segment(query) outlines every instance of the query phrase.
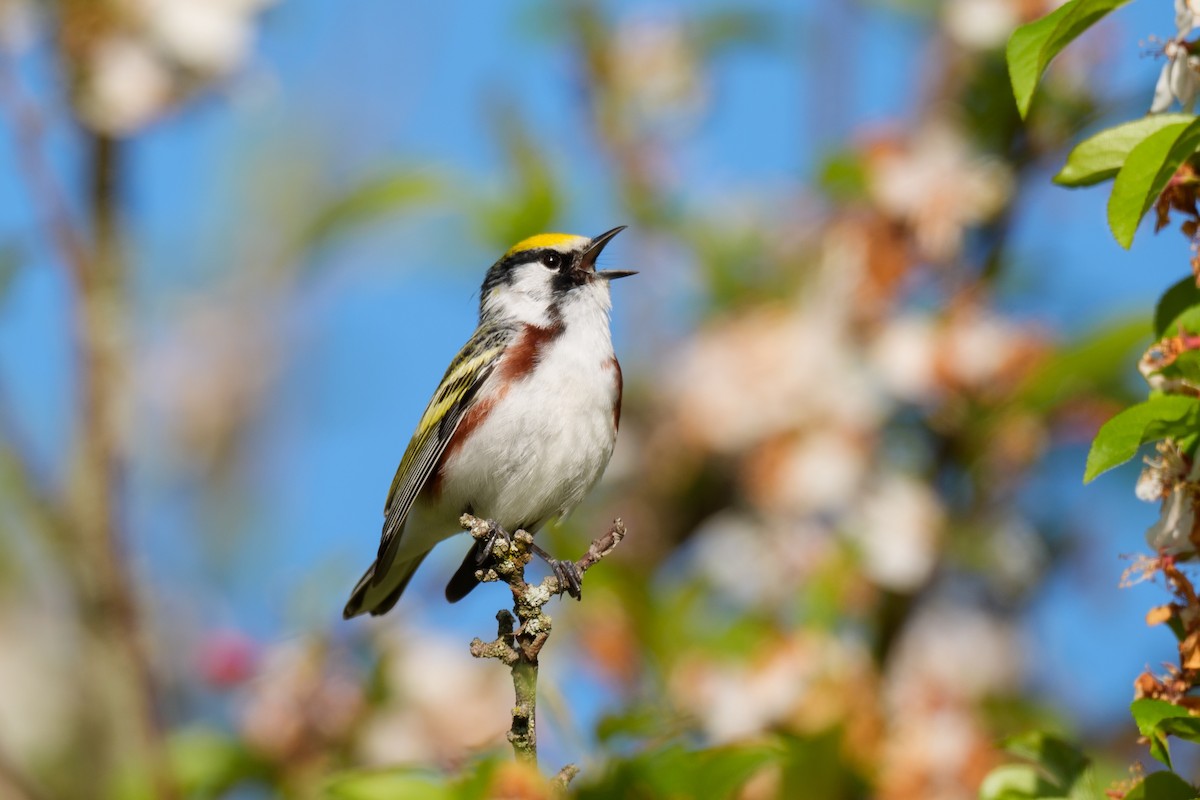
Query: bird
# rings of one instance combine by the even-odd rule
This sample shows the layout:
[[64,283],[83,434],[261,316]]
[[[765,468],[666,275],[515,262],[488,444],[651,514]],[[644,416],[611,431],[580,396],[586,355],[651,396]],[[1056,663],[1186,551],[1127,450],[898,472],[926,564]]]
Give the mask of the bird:
[[[377,616],[392,610],[432,547],[461,531],[458,521],[464,512],[489,520],[504,531],[524,530],[532,534],[552,520],[565,518],[599,480],[612,455],[620,422],[623,376],[612,343],[610,282],[638,273],[632,270],[597,270],[596,258],[625,225],[592,237],[555,233],[536,234],[517,243],[489,268],[481,284],[478,328],[452,361],[423,414],[400,462],[386,499],[381,537],[376,558],[355,586],[342,614],[346,620],[366,613]],[[446,600],[457,603],[477,585],[476,573],[492,549],[487,539],[477,540],[445,587]],[[533,551],[545,559],[572,597],[580,597],[580,576],[572,561],[557,561],[535,544]]]

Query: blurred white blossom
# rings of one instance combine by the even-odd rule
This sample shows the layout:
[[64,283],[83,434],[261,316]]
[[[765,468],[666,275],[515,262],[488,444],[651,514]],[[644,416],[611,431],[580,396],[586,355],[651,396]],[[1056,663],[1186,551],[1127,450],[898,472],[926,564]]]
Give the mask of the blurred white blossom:
[[849,425],[837,426],[830,425],[808,428],[797,434],[782,438],[761,449],[753,456],[744,476],[748,483],[747,490],[758,507],[770,513],[794,517],[810,514],[839,512],[855,499],[871,466],[871,440],[867,434]]
[[851,715],[851,708],[863,695],[861,688],[870,673],[870,656],[860,645],[821,633],[805,632],[762,646],[761,651],[745,661],[721,662],[695,657],[685,659],[670,677],[669,690],[677,705],[698,716],[702,729],[713,743],[733,742],[779,726],[805,733],[820,730]]
[[833,537],[825,525],[808,519],[787,523],[780,520],[757,521],[746,515],[726,510],[701,523],[694,534],[693,557],[698,573],[704,576],[719,590],[736,601],[746,604],[762,604],[794,597],[795,591],[836,552]]
[[85,121],[101,130],[114,133],[129,133],[153,120],[169,101],[173,86],[170,70],[142,40],[126,36],[113,36],[97,43],[91,49],[89,62],[85,67],[85,81],[79,101],[79,112]]
[[738,451],[765,438],[823,418],[855,426],[871,425],[881,410],[863,367],[846,351],[837,334],[820,317],[800,311],[778,310],[754,311],[701,331],[677,360],[674,373],[667,378],[676,398],[672,403],[686,439],[723,453]]
[[97,129],[116,134],[129,134],[143,127],[169,109],[171,105],[205,83],[230,75],[248,59],[253,44],[255,16],[275,0],[119,0],[115,26],[89,45],[80,68],[79,112],[83,120]]
[[31,0],[0,0],[0,50],[7,50],[14,53],[23,51],[29,47],[35,39],[38,23],[38,11]]
[[248,57],[253,40],[253,16],[269,4],[271,0],[140,0],[135,4],[141,9],[150,38],[182,66],[208,75],[221,75],[232,71]]
[[244,286],[237,293],[244,299],[235,301],[215,297],[191,302],[176,312],[174,323],[166,335],[153,338],[150,348],[140,355],[137,365],[139,377],[135,384],[143,391],[137,400],[140,411],[164,422],[176,448],[171,454],[191,466],[210,467],[226,454],[258,407],[278,371],[280,358],[269,313],[265,313],[259,294]]
[[1036,339],[1014,322],[980,306],[973,305],[958,309],[951,315],[943,335],[942,361],[946,376],[960,386],[976,391],[984,391],[997,384],[1002,374],[1016,364],[1024,364]]
[[407,631],[402,635],[390,630],[380,641],[388,699],[368,720],[358,741],[362,757],[368,764],[383,765],[400,761],[444,764],[458,761],[468,754],[503,742],[511,717],[513,690],[510,674],[490,663],[466,657],[463,642],[424,631]]
[[897,146],[880,148],[873,154],[868,185],[871,195],[883,210],[909,224],[919,248],[926,257],[939,262],[948,261],[960,253],[967,227],[985,222],[1001,210],[1012,192],[1013,180],[1010,168],[1003,161],[973,154],[961,132],[945,122],[931,124]]
[[982,610],[938,600],[918,607],[894,648],[884,690],[889,729],[883,752],[879,796],[886,798],[940,798],[944,800],[974,800],[982,775],[994,764],[993,735],[976,709],[980,701],[1018,689],[1023,676],[1023,653],[1027,652],[1014,626]]
[[934,491],[925,483],[899,474],[885,474],[875,487],[862,498],[857,518],[849,523],[848,530],[861,549],[865,571],[877,584],[893,590],[904,591],[915,589],[928,579],[935,565],[944,517],[944,511]]
[[311,640],[299,640],[279,644],[269,649],[263,657],[260,671],[247,687],[249,695],[241,711],[240,729],[249,745],[263,755],[278,761],[303,759],[316,756],[346,735],[365,707],[359,677],[333,657],[327,645]]
[[1012,32],[1022,20],[1015,0],[950,0],[942,6],[943,23],[950,38],[963,47],[973,50],[990,50],[1003,46]]
[[922,693],[921,687],[936,687],[938,692],[953,693],[965,699],[977,700],[1018,689],[1023,676],[1024,650],[1018,631],[1012,624],[982,610],[945,601],[935,601],[921,606],[907,625],[893,652],[886,699],[893,707],[901,709],[913,693]]
[[0,657],[0,747],[20,762],[26,763],[54,756],[76,721],[73,711],[78,702],[71,689],[76,683],[71,671],[79,668],[78,645],[74,632],[62,616],[28,603],[9,603],[3,606],[0,622]]
[[612,62],[612,83],[618,98],[623,101],[632,117],[649,128],[662,129],[681,128],[693,122],[704,110],[706,99],[700,61],[689,40],[681,20],[666,16],[632,15],[620,21],[614,35]]
[[938,359],[938,332],[933,320],[926,315],[906,314],[888,320],[873,343],[868,357],[873,368],[887,391],[898,399],[909,402],[924,402],[930,400],[938,391],[937,363]]

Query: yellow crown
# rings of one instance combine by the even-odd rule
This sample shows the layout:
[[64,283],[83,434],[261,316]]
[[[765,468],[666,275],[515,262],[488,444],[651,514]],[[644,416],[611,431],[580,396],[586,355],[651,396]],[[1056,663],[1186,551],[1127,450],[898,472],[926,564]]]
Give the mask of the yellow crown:
[[590,240],[586,237],[560,233],[544,233],[529,237],[520,241],[506,252],[505,257],[524,251],[542,248],[552,248],[566,250]]

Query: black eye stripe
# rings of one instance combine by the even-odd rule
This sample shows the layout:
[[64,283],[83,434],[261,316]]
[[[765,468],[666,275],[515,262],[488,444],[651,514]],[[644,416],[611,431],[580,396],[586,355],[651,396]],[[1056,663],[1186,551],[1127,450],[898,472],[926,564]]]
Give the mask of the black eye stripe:
[[[573,274],[569,267],[577,257],[577,254],[565,253],[549,248],[538,248],[523,251],[509,255],[496,262],[488,271],[481,287],[481,298],[486,296],[494,288],[511,280],[513,269],[526,264],[541,263],[558,272],[557,281]],[[560,261],[556,266],[546,260],[552,256]]]
[[550,248],[538,248],[517,253],[504,259],[498,266],[505,270],[510,270],[521,265],[533,263],[541,263],[553,269],[557,269],[571,262],[572,256]]

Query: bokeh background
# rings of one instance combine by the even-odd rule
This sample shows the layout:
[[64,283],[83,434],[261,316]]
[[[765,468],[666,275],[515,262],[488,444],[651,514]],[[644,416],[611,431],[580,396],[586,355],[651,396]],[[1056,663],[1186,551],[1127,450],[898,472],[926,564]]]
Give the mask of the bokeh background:
[[[542,657],[541,747],[546,771],[576,761],[581,796],[968,798],[998,762],[1001,737],[1037,725],[1081,741],[1111,779],[1138,755],[1127,710],[1134,676],[1175,656],[1171,636],[1143,624],[1160,586],[1117,587],[1157,510],[1133,498],[1134,464],[1082,487],[1085,447],[1100,422],[1142,391],[1135,367],[1157,295],[1188,271],[1188,241],[1165,233],[1120,251],[1103,225],[1105,193],[1050,185],[1067,147],[1084,133],[1147,109],[1159,67],[1153,37],[1172,33],[1171,4],[1145,1],[1118,12],[1057,60],[1026,124],[1016,116],[1002,57],[1008,33],[1051,7],[1041,0],[401,4],[381,0],[0,0],[0,794],[23,798],[406,796],[455,789],[533,797],[546,790],[505,767],[512,685],[503,667],[469,657],[469,639],[490,634],[507,590],[487,585],[453,607],[440,594],[467,540],[439,546],[396,611],[381,620],[341,622],[344,597],[374,553],[387,486],[417,418],[447,363],[475,326],[476,289],[487,266],[516,239],[548,229],[589,235],[628,223],[604,259],[642,274],[615,287],[614,331],[627,387],[618,448],[602,484],[566,524],[541,535],[556,554],[578,553],[618,515],[631,531],[618,553],[588,574],[584,602],[554,604],[556,630]],[[347,781],[370,768],[381,783]]]

